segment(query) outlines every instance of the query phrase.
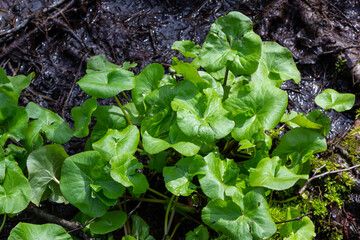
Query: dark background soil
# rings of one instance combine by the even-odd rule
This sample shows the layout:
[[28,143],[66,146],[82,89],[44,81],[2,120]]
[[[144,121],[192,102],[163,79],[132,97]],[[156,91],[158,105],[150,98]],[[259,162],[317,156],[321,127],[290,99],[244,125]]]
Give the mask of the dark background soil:
[[[139,64],[134,70],[137,74],[148,64],[156,62],[166,67],[171,64],[171,58],[179,54],[171,49],[172,42],[179,40],[191,40],[201,45],[215,19],[231,11],[240,11],[253,19],[255,31],[265,40],[276,41],[290,50],[301,72],[302,80],[297,86],[292,80],[281,87],[289,93],[289,109],[307,113],[316,108],[313,100],[323,89],[332,88],[342,92],[359,93],[359,84],[352,69],[360,59],[358,50],[360,41],[360,2],[356,0],[281,0],[277,1],[263,0],[140,0],[97,1],[84,0],[0,0],[0,65],[8,75],[27,74],[34,71],[36,76],[21,96],[20,104],[24,105],[32,101],[55,112],[64,117],[69,124],[73,124],[70,112],[71,108],[81,105],[88,97],[75,83],[85,74],[86,63],[89,57],[100,54],[106,54],[109,61],[118,64],[128,61]],[[154,236],[161,236],[164,212],[161,206],[143,203],[138,213],[150,224],[151,232]],[[341,114],[332,111],[328,113],[332,121],[332,130],[327,140],[331,141],[341,136],[354,123],[355,111],[349,111]],[[74,209],[45,202],[42,207],[50,213],[65,218],[73,217]],[[10,220],[0,236],[3,239],[17,221],[34,222],[43,222],[26,212]],[[74,139],[65,146],[68,153],[73,154],[83,150],[85,140]],[[183,236],[196,225],[184,223],[178,231],[178,236]],[[342,71],[337,71],[335,65],[340,57],[347,60]],[[101,104],[113,104],[111,100],[102,100]],[[360,211],[358,202],[354,209]],[[356,107],[360,104],[356,100]]]

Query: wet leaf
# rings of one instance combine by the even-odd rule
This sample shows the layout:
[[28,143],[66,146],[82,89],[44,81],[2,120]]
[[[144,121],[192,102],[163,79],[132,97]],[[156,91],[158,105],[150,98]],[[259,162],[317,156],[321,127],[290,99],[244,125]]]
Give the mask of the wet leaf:
[[258,164],[256,168],[251,168],[249,178],[250,185],[254,187],[264,187],[275,190],[284,190],[289,188],[293,186],[300,179],[308,179],[308,175],[297,175],[292,172],[285,166],[281,166],[281,161],[279,157],[274,157],[272,158],[265,158],[261,160]]
[[90,73],[98,71],[107,71],[111,70],[122,69],[126,70],[130,68],[134,67],[138,64],[134,63],[125,62],[124,61],[123,66],[121,66],[111,63],[110,62],[106,60],[106,56],[104,55],[98,55],[90,58],[87,64],[87,68],[85,72]]
[[200,225],[192,231],[190,231],[186,234],[185,239],[186,240],[208,240],[209,238],[209,233],[206,227],[202,225]]
[[39,225],[27,223],[24,223],[20,222],[14,227],[10,233],[9,240],[16,240],[20,239],[25,240],[51,239],[62,240],[72,240],[72,237],[68,234],[66,230],[60,226],[55,224],[49,224],[51,223]]
[[256,71],[250,78],[254,81],[264,82],[269,82],[275,86],[280,87],[282,82],[288,80],[293,79],[297,83],[299,83],[301,79],[300,73],[296,66],[291,53],[289,50],[275,42],[262,42],[262,53],[260,61],[259,66]]
[[228,111],[232,111],[235,123],[235,127],[232,131],[232,136],[238,141],[245,139],[250,139],[254,134],[259,132],[259,130],[263,128],[267,130],[273,129],[279,122],[285,111],[288,101],[288,96],[285,92],[269,84],[256,82],[252,82],[242,87],[225,101],[224,106]]
[[92,113],[96,110],[97,106],[97,101],[95,98],[92,98],[88,99],[83,103],[81,107],[75,107],[71,109],[71,114],[74,120],[75,131],[74,134],[75,137],[80,138],[88,136],[89,132],[88,125],[90,124],[91,120]]
[[206,195],[211,198],[218,198],[224,200],[225,192],[227,187],[231,186],[235,186],[236,181],[239,171],[238,167],[232,159],[227,159],[223,160],[221,159],[213,153],[210,153],[204,158],[206,162],[207,166],[205,168],[205,175],[198,176],[201,188]]
[[266,200],[261,192],[257,190],[251,190],[244,196],[244,207],[243,209],[230,200],[212,199],[202,211],[202,219],[206,224],[215,230],[221,232],[232,239],[246,240],[259,239],[266,239],[273,235],[276,231],[276,226],[269,212],[269,208],[267,204]]
[[196,186],[191,182],[194,176],[201,174],[205,174],[205,168],[206,164],[204,158],[198,155],[194,155],[196,156],[183,158],[178,161],[175,165],[176,166],[166,167],[163,170],[163,174],[165,181],[165,185],[168,190],[175,195],[189,196],[193,192],[196,190]]
[[64,149],[61,145],[57,145],[47,145],[40,148],[30,153],[27,160],[27,167],[29,174],[29,182],[32,190],[31,201],[38,206],[46,189],[50,187],[51,183],[56,191],[52,193],[58,197],[56,198],[63,197],[59,187],[59,182],[61,174],[61,170],[63,162],[68,156]]
[[61,191],[67,200],[85,214],[92,217],[99,217],[105,214],[108,208],[107,203],[112,203],[113,198],[116,204],[116,199],[124,194],[125,188],[121,185],[113,180],[110,175],[110,168],[107,160],[103,159],[99,153],[95,151],[87,151],[71,156],[65,160],[62,168],[60,184]]
[[90,223],[89,227],[90,227],[91,232],[95,233],[96,234],[104,234],[109,233],[116,230],[117,229],[121,228],[125,223],[127,219],[127,217],[126,213],[120,210],[115,210],[117,211],[110,211],[108,212],[104,215]]
[[337,111],[338,112],[342,112],[348,110],[349,110],[353,107],[355,100],[355,95],[353,94],[345,93],[347,94],[339,93],[332,89],[326,89],[315,98],[315,103],[322,108],[326,110],[329,109],[333,109]]
[[131,217],[132,223],[132,235],[137,238],[135,239],[142,240],[154,240],[154,239],[149,233],[149,226],[140,216],[136,215],[132,215]]
[[198,137],[207,142],[213,142],[217,139],[223,138],[230,133],[234,126],[234,122],[227,117],[228,112],[223,107],[222,102],[215,91],[215,90],[209,88],[204,90],[204,94],[199,94],[191,99],[187,99],[175,98],[172,104],[173,110],[177,112],[177,123],[181,130],[189,137]]
[[186,41],[175,41],[172,46],[171,49],[178,50],[182,55],[186,57],[193,58],[197,57],[198,53],[199,53],[200,47],[197,45],[194,44],[196,43],[188,40],[184,40]]

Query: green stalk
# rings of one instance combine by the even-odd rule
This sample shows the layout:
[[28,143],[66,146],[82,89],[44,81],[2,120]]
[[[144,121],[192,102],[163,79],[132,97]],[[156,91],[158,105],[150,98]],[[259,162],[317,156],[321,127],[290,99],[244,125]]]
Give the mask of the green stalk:
[[7,215],[5,213],[3,219],[3,220],[0,227],[0,232],[1,232],[5,224]]
[[166,200],[155,199],[145,198],[140,198],[129,196],[126,197],[129,199],[140,201],[146,202],[157,203],[165,204],[166,202]]
[[165,195],[149,187],[148,190],[156,194],[157,195],[162,197],[166,199],[168,199],[170,198]]
[[130,125],[134,125],[133,124],[129,116],[125,110],[117,96],[114,96],[115,99],[118,105],[122,111],[127,121]]
[[125,97],[128,102],[132,102],[129,98],[124,91],[122,93],[124,97]]
[[[125,236],[129,235],[128,230],[126,224],[123,225],[124,231]],[[119,210],[123,211],[123,209],[121,205],[120,201],[118,201],[118,205],[117,203]]]
[[187,56],[186,58],[186,62],[190,63],[189,62],[189,60]]
[[225,87],[227,84],[227,82],[229,70],[230,69],[226,68],[225,75],[223,83],[223,87]]
[[283,203],[286,203],[297,199],[298,197],[299,196],[295,196],[284,200],[273,200],[277,203],[281,203],[279,204]]
[[175,234],[175,233],[179,227],[181,223],[186,219],[184,218],[182,218],[179,222],[179,224],[178,222],[174,229],[170,237],[170,239],[173,239],[173,237]]
[[270,205],[272,201],[273,195],[273,190],[271,190],[270,193],[270,197],[268,203]]
[[167,207],[165,216],[164,229],[164,233],[163,240],[165,239],[168,233],[168,222],[169,214],[172,204],[173,201],[175,197],[175,195],[171,195],[173,196],[171,197]]
[[[128,233],[130,234],[132,233],[131,228],[128,217],[126,220],[126,223],[125,223]],[[128,215],[127,210],[126,201],[126,197],[124,194],[124,211],[126,214],[127,215]]]
[[178,202],[179,196],[176,196],[173,206],[173,208],[172,213],[171,213],[169,222],[167,232],[169,232],[174,218],[176,206]]

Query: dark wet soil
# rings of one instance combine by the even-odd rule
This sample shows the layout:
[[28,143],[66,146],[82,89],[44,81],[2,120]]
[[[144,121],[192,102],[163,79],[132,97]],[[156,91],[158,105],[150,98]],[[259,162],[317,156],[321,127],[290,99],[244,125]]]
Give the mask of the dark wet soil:
[[[109,61],[118,64],[128,61],[139,64],[134,70],[137,74],[148,64],[155,62],[168,66],[171,62],[171,58],[179,55],[170,48],[173,42],[179,40],[191,40],[201,44],[215,19],[231,11],[240,11],[250,17],[255,23],[255,31],[265,40],[276,41],[291,50],[301,72],[302,82],[297,85],[290,81],[281,87],[289,93],[289,109],[307,113],[316,108],[314,99],[323,89],[332,88],[342,92],[359,93],[359,85],[351,70],[360,59],[359,51],[360,35],[360,2],[356,0],[280,0],[276,1],[264,0],[137,0],[105,0],[101,1],[83,0],[1,0],[0,5],[0,66],[5,69],[8,75],[27,74],[33,71],[37,74],[21,97],[20,104],[24,105],[31,101],[58,113],[71,125],[72,121],[70,109],[80,104],[89,97],[74,83],[84,75],[87,58],[100,54],[106,54]],[[332,121],[332,129],[329,137],[329,141],[338,137],[354,123],[355,111],[349,111],[341,114],[331,111],[327,113]],[[162,235],[163,209],[143,203],[139,212],[150,225],[153,236]],[[85,143],[76,139],[65,145],[69,155],[82,151]],[[46,202],[46,209],[53,214],[68,217],[66,207],[61,207],[62,213],[56,212],[56,206]],[[360,206],[358,200],[353,200],[348,208],[358,211],[356,217],[360,220]],[[38,222],[31,216],[23,212],[15,220]],[[182,236],[195,226],[183,224],[178,233]],[[340,58],[348,60],[339,69],[334,67]],[[111,100],[103,100],[102,104],[112,104]],[[359,199],[359,194],[354,192],[354,199]],[[15,224],[10,221],[9,229]],[[1,235],[3,239],[5,230]]]

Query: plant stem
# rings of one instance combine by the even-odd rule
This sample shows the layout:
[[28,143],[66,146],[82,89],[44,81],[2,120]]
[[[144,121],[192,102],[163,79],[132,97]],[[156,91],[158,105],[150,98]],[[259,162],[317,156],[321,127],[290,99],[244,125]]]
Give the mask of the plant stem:
[[189,60],[187,56],[186,58],[186,62],[190,63],[189,62]]
[[286,203],[297,199],[299,196],[296,196],[283,200],[278,201],[280,200],[273,200],[277,203],[281,203],[279,204],[284,203]]
[[55,177],[53,177],[53,180],[58,184],[60,184],[60,181]]
[[169,222],[167,230],[167,232],[169,232],[174,218],[176,206],[178,202],[179,196],[176,196],[173,206],[173,208],[172,212],[170,216]]
[[[128,217],[126,220],[126,221],[125,225],[126,223],[126,227],[127,229],[129,234],[131,234],[132,230],[131,232],[131,228]],[[126,197],[124,194],[124,210],[127,216],[127,210],[126,201]]]
[[179,227],[181,223],[186,219],[184,218],[182,218],[179,222],[179,224],[178,222],[174,229],[170,237],[170,239],[173,239],[173,237],[175,233]]
[[165,204],[166,202],[166,200],[155,199],[145,198],[140,198],[129,196],[126,197],[129,199],[140,201],[146,202],[157,203]]
[[128,102],[132,102],[129,98],[124,91],[122,93],[124,97],[125,97]]
[[223,150],[222,149],[222,153],[223,155],[227,153],[233,148],[235,143],[236,143],[235,139],[232,139],[226,143]]
[[7,215],[5,214],[4,213],[2,224],[1,222],[0,231],[1,232],[5,224]]
[[127,121],[130,125],[134,125],[133,124],[129,116],[125,110],[117,96],[114,96],[115,99],[118,105],[122,111]]
[[227,82],[229,70],[230,69],[226,68],[224,79],[223,83],[223,87],[225,87],[227,84]]
[[273,196],[273,190],[271,190],[270,193],[270,197],[268,203],[270,206]]
[[160,196],[166,199],[168,199],[170,198],[165,195],[149,187],[148,190],[158,195],[159,196]]
[[[128,235],[128,230],[126,224],[123,225],[125,237],[126,236]],[[123,209],[121,205],[120,201],[118,201],[118,206],[121,211],[123,211]]]
[[172,204],[173,201],[175,197],[175,195],[171,195],[173,196],[171,197],[166,210],[164,225],[164,233],[163,240],[165,239],[168,233],[168,222],[169,214]]

